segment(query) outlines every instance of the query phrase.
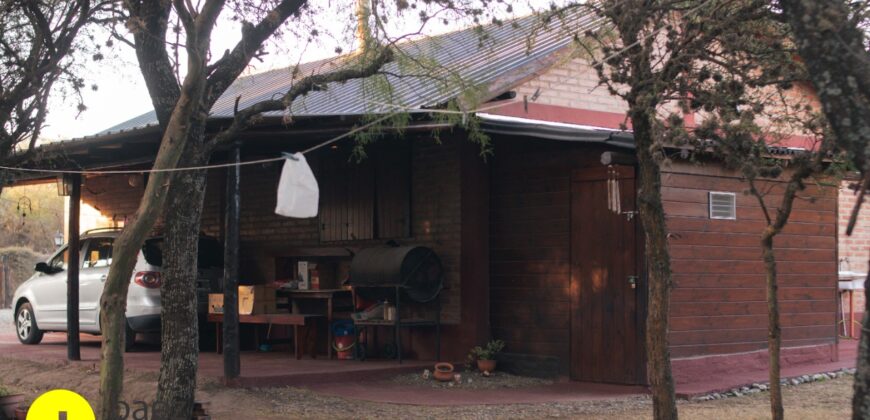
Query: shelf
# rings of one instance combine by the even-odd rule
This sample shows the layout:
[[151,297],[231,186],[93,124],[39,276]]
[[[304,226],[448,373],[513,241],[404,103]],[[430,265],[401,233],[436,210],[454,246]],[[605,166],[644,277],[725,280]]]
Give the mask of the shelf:
[[438,320],[422,319],[404,319],[399,322],[374,319],[371,320],[362,320],[358,321],[354,320],[354,325],[365,326],[396,326],[403,327],[426,326],[435,326],[438,324]]

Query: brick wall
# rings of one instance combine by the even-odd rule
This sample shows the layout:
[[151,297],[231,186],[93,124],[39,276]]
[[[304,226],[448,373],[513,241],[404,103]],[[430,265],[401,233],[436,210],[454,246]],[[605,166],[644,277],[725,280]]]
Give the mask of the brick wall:
[[579,58],[574,58],[551,68],[539,76],[523,84],[516,89],[518,98],[528,97],[530,102],[537,91],[539,97],[532,102],[538,104],[560,106],[595,111],[624,114],[627,109],[626,103],[620,98],[610,95],[604,87],[598,87],[598,77],[595,71],[586,60]]
[[840,269],[842,270],[866,273],[868,269],[868,258],[870,258],[870,212],[866,204],[862,208],[855,228],[851,236],[847,236],[845,232],[847,227],[849,218],[856,202],[856,195],[848,186],[855,181],[844,181],[840,183],[839,198],[839,249]]
[[84,181],[82,192],[82,201],[91,205],[105,217],[110,219],[121,220],[134,214],[139,204],[144,190],[144,186],[133,187],[128,182],[128,175],[111,175],[94,177],[88,176]]
[[[870,210],[865,202],[859,214],[858,220],[851,236],[846,235],[846,228],[857,198],[854,191],[848,187],[856,181],[848,180],[841,182],[839,190],[838,252],[839,260],[839,270],[844,271],[850,271],[864,273],[868,272],[868,258],[870,258]],[[863,315],[866,299],[865,293],[855,293],[853,304],[856,314],[856,319],[860,320]],[[848,309],[848,299],[842,297],[844,306]],[[842,334],[842,329],[838,330]]]

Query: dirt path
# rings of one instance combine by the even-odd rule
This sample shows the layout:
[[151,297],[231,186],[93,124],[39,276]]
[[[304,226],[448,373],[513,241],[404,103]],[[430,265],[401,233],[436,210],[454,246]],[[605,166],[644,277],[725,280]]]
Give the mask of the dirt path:
[[[650,418],[651,408],[647,397],[635,397],[605,401],[516,405],[451,407],[428,407],[362,402],[324,395],[298,388],[246,389],[227,389],[210,380],[203,380],[197,398],[211,403],[209,412],[213,419],[355,418],[454,418],[458,419],[487,418],[533,418],[558,417],[582,418]],[[0,385],[5,385],[25,394],[31,400],[49,389],[64,388],[75,390],[93,402],[97,402],[99,377],[93,366],[88,368],[61,363],[50,364],[0,358]],[[786,416],[794,419],[845,418],[849,416],[852,377],[845,377],[840,379],[785,388]],[[766,392],[749,396],[699,403],[683,401],[680,405],[681,418],[705,420],[716,419],[769,419]],[[156,373],[128,372],[125,384],[124,398],[129,401],[154,399],[157,377]]]

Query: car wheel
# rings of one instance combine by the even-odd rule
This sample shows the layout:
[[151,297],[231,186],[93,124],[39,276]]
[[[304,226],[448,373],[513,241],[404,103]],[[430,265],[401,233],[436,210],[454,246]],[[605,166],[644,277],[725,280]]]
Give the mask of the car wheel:
[[131,352],[134,346],[135,346],[136,334],[132,329],[129,324],[130,323],[126,323],[125,334],[125,352]]
[[16,335],[21,343],[30,345],[40,343],[43,337],[43,333],[38,327],[33,309],[31,303],[24,303],[19,308],[15,316]]

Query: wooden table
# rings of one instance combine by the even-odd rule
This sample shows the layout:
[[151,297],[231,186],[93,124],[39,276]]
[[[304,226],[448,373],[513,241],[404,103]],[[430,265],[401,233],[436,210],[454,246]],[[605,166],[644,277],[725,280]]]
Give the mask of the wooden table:
[[293,314],[299,312],[296,301],[305,299],[314,300],[325,300],[327,307],[325,316],[327,320],[327,336],[328,358],[332,359],[333,351],[332,322],[336,299],[347,298],[352,306],[352,294],[350,290],[342,289],[303,290],[286,290],[278,289],[277,294],[280,296],[287,296],[290,302]]
[[[316,346],[317,328],[312,328],[309,324],[325,316],[318,314],[265,314],[247,315],[239,314],[239,324],[253,324],[268,325],[270,330],[272,325],[282,325],[293,326],[294,334],[294,351],[296,359],[300,359],[305,350],[303,343],[307,341],[312,331],[314,331],[314,345],[310,353],[312,358],[316,358]],[[222,348],[221,325],[223,322],[223,314],[208,313],[207,320],[216,324],[217,352],[221,353]],[[305,334],[304,338],[300,337],[299,331],[299,327],[303,327]]]

